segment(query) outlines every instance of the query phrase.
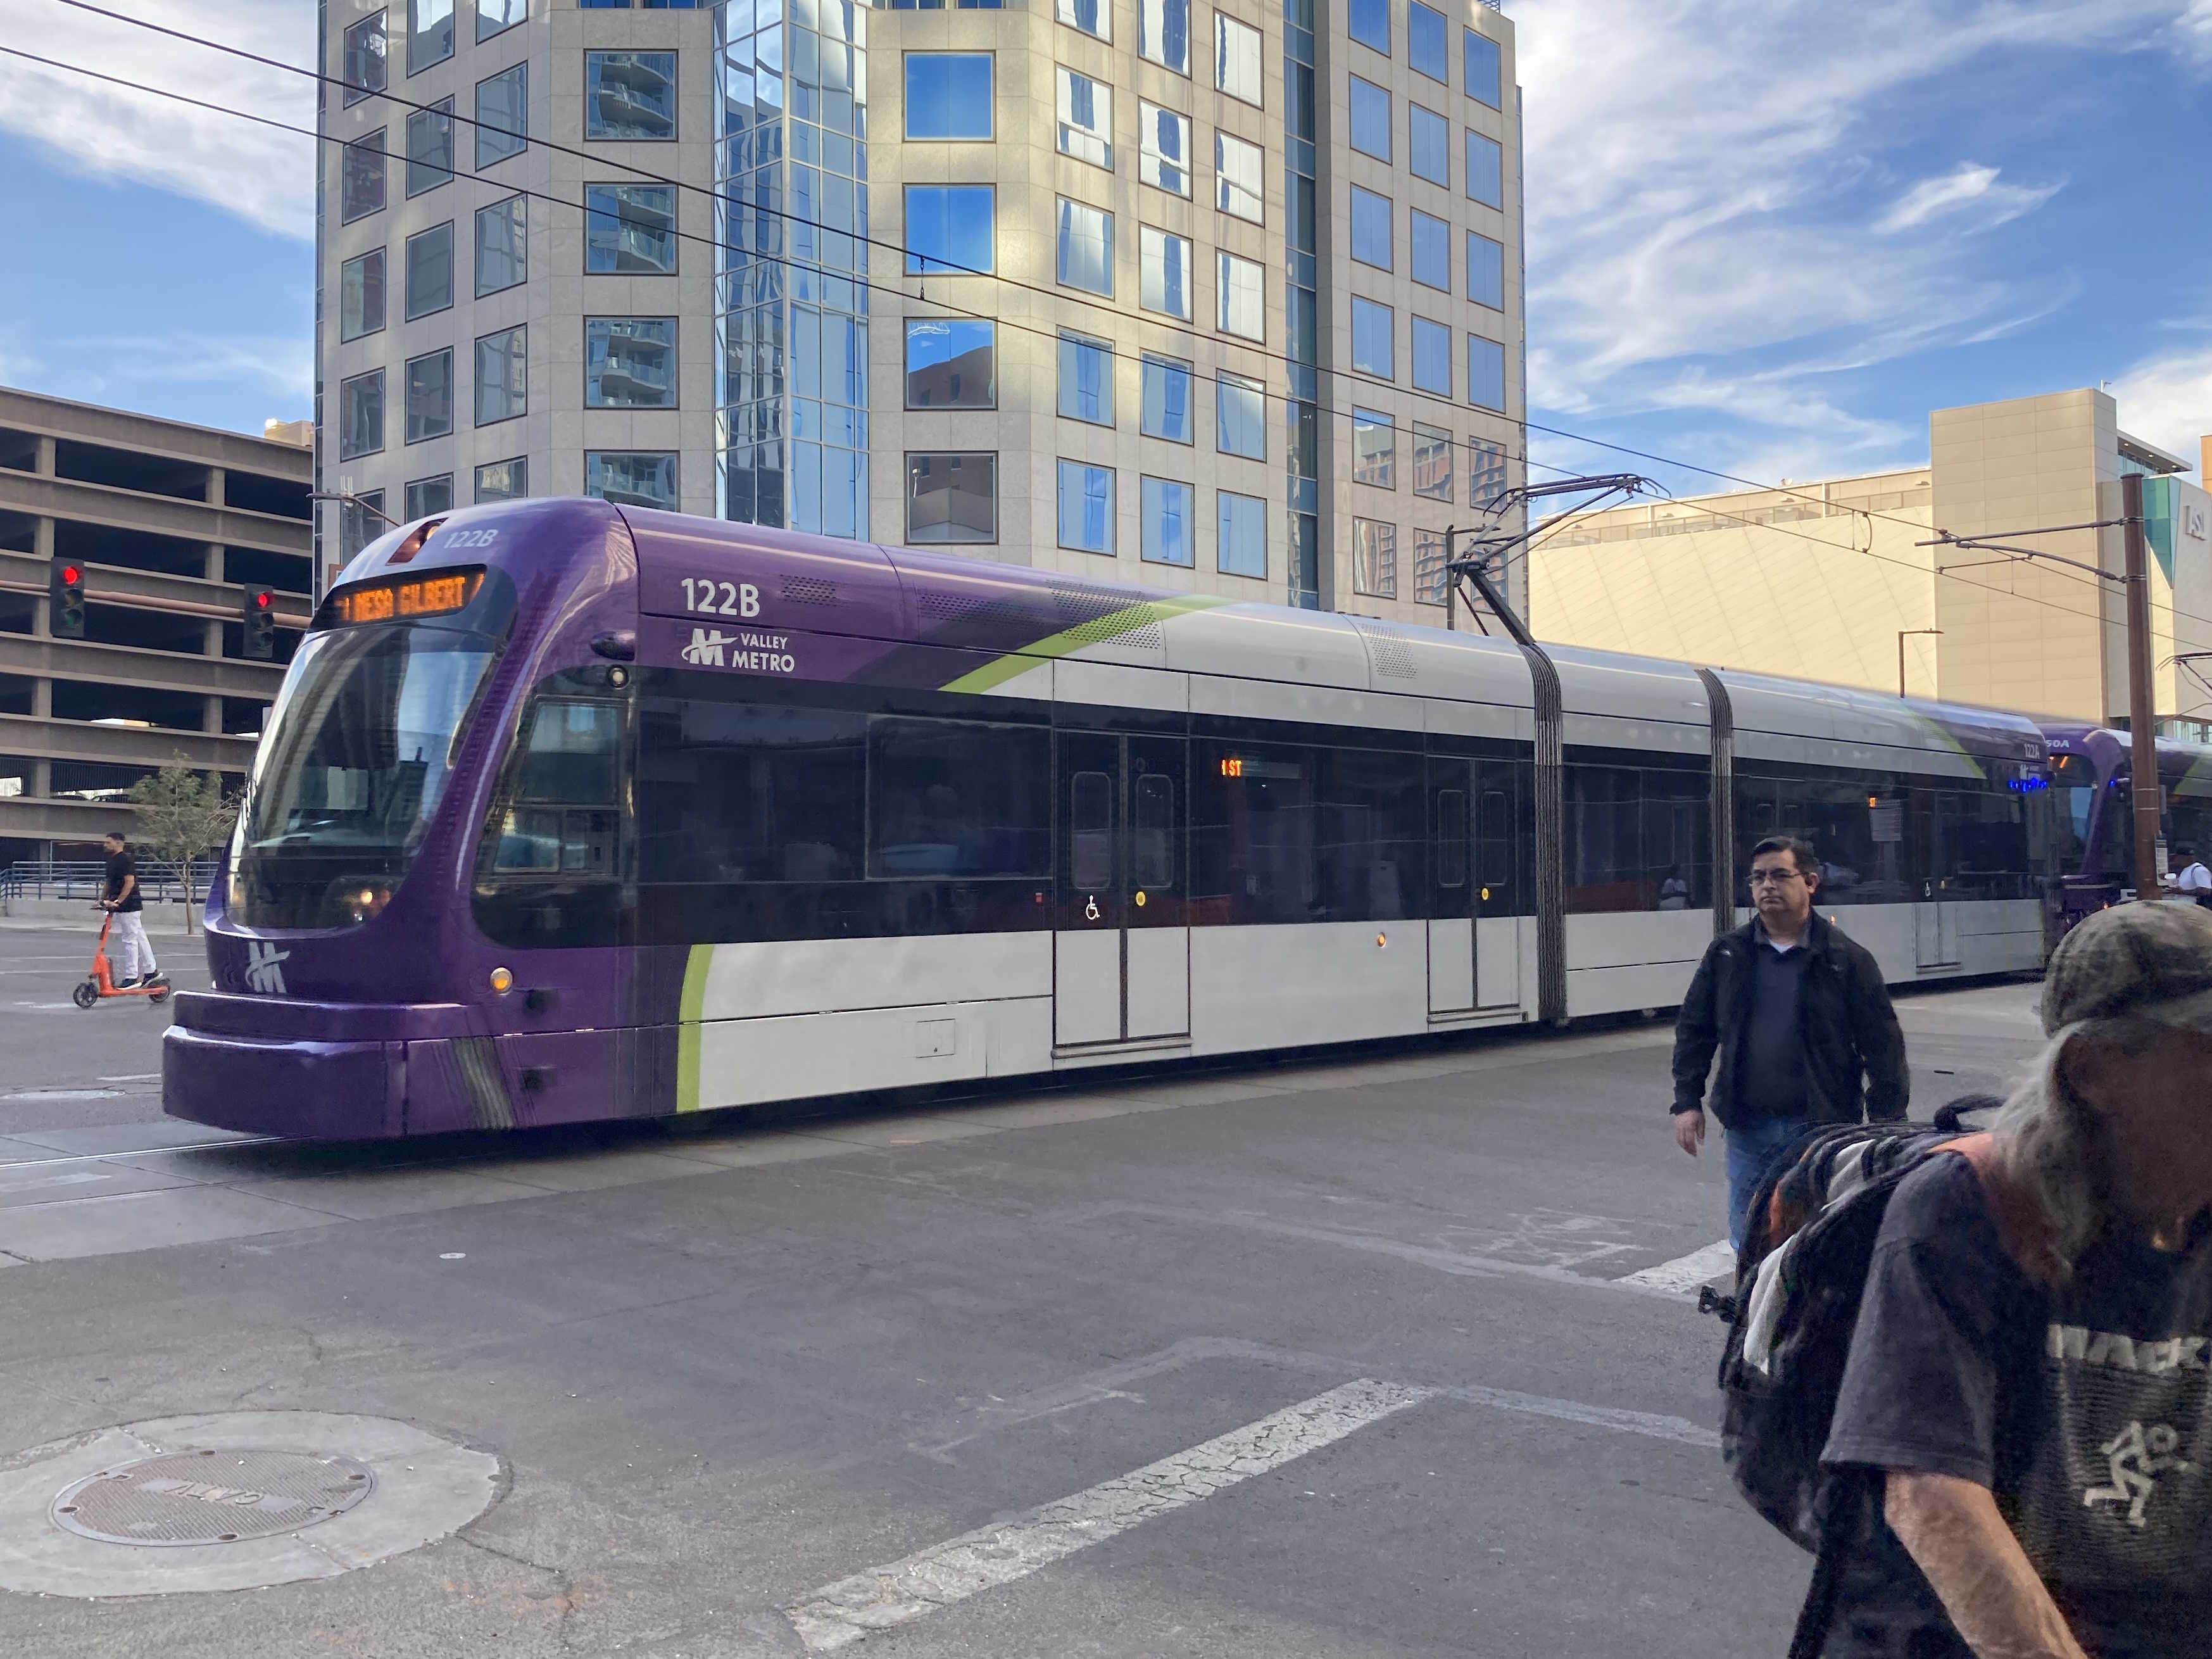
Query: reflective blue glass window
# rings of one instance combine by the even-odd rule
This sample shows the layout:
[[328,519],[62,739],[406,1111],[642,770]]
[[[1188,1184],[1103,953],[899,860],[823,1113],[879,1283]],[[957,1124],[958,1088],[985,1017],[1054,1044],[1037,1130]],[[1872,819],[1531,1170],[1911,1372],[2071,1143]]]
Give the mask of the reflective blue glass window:
[[1354,407],[1352,434],[1353,482],[1383,489],[1395,489],[1395,433],[1393,417],[1384,413]]
[[1450,330],[1446,325],[1416,317],[1412,319],[1412,381],[1416,389],[1449,398],[1451,391]]
[[453,0],[409,0],[408,74],[411,74],[450,58],[454,51]]
[[1468,337],[1468,400],[1476,406],[1502,412],[1505,410],[1504,371],[1504,349],[1501,343],[1472,334]]
[[408,164],[406,176],[406,193],[410,198],[449,183],[453,176],[453,98],[447,97],[424,109],[410,113],[407,122]]
[[997,539],[995,453],[909,453],[906,457],[906,540],[915,544],[994,544]]
[[1352,331],[1352,366],[1357,371],[1389,379],[1395,378],[1394,316],[1390,307],[1355,295],[1351,301]]
[[520,64],[477,83],[475,165],[479,170],[521,152],[525,148],[527,131],[527,62]]
[[1466,94],[1494,109],[1501,108],[1501,56],[1498,43],[1469,28],[1464,32],[1464,88]]
[[530,8],[529,0],[475,0],[475,39],[480,42],[527,20]]
[[987,52],[908,52],[905,54],[904,137],[909,140],[990,140],[993,136],[993,56]]
[[1061,547],[1112,556],[1115,550],[1115,477],[1113,469],[1061,459],[1057,465],[1058,544]]
[[1261,264],[1233,255],[1224,250],[1218,255],[1218,327],[1224,332],[1256,342],[1265,340],[1265,271]]
[[1410,169],[1418,176],[1439,185],[1449,186],[1449,124],[1443,117],[1416,104],[1409,105]]
[[477,210],[475,216],[475,293],[477,298],[523,283],[527,280],[527,198],[520,193]]
[[1411,0],[1407,15],[1408,57],[1411,66],[1418,74],[1449,84],[1448,30],[1444,15],[1417,0]]
[[1224,574],[1264,579],[1267,573],[1266,503],[1260,498],[1221,490],[1218,494],[1217,568]]
[[405,282],[404,315],[409,321],[450,307],[453,302],[453,225],[449,222],[410,236],[404,244]]
[[1215,148],[1218,190],[1217,207],[1222,211],[1255,223],[1262,222],[1264,195],[1264,152],[1261,148],[1217,130]]
[[1390,22],[1389,0],[1348,0],[1348,28],[1351,38],[1385,55],[1390,52]]
[[676,137],[677,55],[672,52],[586,52],[586,56],[585,135],[587,139],[654,141],[671,141]]
[[1215,77],[1217,88],[1232,97],[1257,106],[1262,100],[1261,31],[1216,10]]
[[1468,298],[1479,304],[1502,311],[1504,304],[1504,248],[1498,242],[1472,231],[1467,233],[1468,281]]
[[963,270],[987,273],[994,271],[994,190],[989,185],[907,185],[904,190],[906,273],[927,274]]
[[1144,561],[1186,567],[1194,565],[1193,527],[1194,490],[1189,483],[1146,477],[1141,481],[1141,557]]
[[475,343],[475,424],[482,426],[522,416],[527,413],[527,374],[526,326],[518,326],[478,338]]
[[1109,212],[1061,198],[1058,204],[1056,244],[1056,278],[1059,283],[1109,297],[1113,291],[1113,218]]
[[1146,435],[1187,444],[1193,441],[1191,416],[1192,366],[1187,362],[1146,353],[1143,358],[1140,430]]
[[1188,117],[1139,100],[1140,157],[1139,180],[1179,196],[1190,197],[1192,187],[1191,122]]
[[386,88],[388,76],[386,12],[382,11],[345,27],[343,37],[342,78],[346,84],[343,102],[349,106]]
[[1387,162],[1391,160],[1391,127],[1389,92],[1355,76],[1349,78],[1352,148]]
[[1064,66],[1056,66],[1057,115],[1057,147],[1060,153],[1109,170],[1113,167],[1112,138],[1112,87]]
[[1217,378],[1217,449],[1221,453],[1261,460],[1266,459],[1266,398],[1260,381],[1223,372]]
[[1056,16],[1058,21],[1103,40],[1111,40],[1112,0],[1056,0]]
[[586,452],[585,494],[615,503],[674,511],[678,504],[677,484],[677,455],[666,453]]
[[908,409],[995,409],[995,322],[949,318],[923,318],[907,320],[905,340],[905,407]]
[[1469,130],[1465,135],[1466,193],[1471,198],[1493,208],[1503,209],[1502,172],[1502,147],[1498,143]]
[[1446,222],[1416,210],[1410,210],[1411,272],[1415,282],[1448,292],[1450,289],[1449,245],[1449,228]]
[[667,318],[586,318],[586,408],[627,409],[674,408],[677,401],[676,321]]
[[1454,441],[1451,432],[1415,422],[1413,426],[1413,482],[1415,495],[1450,502],[1454,495]]
[[1139,0],[1139,55],[1181,74],[1188,75],[1190,0]]
[[1140,227],[1140,283],[1139,302],[1141,308],[1189,320],[1192,315],[1192,245],[1189,240],[1152,227]]
[[478,465],[475,470],[475,500],[478,504],[524,498],[528,495],[528,458],[516,458],[512,459]]
[[1109,343],[1063,332],[1058,338],[1058,412],[1062,417],[1110,427],[1114,424],[1114,353]]
[[1351,188],[1351,256],[1356,260],[1385,270],[1393,269],[1392,249],[1393,205],[1389,199],[1354,185]]
[[672,275],[677,270],[675,191],[672,186],[608,184],[586,186],[586,271],[589,274]]

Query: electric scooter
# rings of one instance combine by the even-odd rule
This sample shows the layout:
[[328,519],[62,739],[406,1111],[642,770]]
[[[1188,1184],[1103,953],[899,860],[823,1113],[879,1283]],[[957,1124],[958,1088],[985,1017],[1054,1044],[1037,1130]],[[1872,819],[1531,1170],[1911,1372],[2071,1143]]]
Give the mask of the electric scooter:
[[100,999],[143,997],[156,1006],[167,1000],[172,988],[167,980],[157,974],[151,979],[127,988],[114,985],[106,947],[114,913],[107,912],[105,916],[92,966],[92,976],[76,985],[72,991],[72,1001],[81,1009],[91,1010]]

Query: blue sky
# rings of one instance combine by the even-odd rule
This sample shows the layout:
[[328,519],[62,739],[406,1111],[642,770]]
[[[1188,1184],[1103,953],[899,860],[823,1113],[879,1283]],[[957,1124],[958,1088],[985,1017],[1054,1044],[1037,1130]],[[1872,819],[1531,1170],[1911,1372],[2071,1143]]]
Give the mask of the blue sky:
[[[2212,410],[2212,0],[1511,0],[1526,103],[1531,420],[1770,481],[1922,462],[1929,408],[2112,381],[2124,428],[2193,457]],[[0,197],[11,227],[34,228],[0,268],[0,381],[240,429],[310,412],[313,196],[307,141],[114,93],[0,58]],[[0,40],[311,125],[307,83],[184,48],[38,0],[0,0]],[[312,59],[312,0],[137,0],[137,14],[302,63]],[[1716,488],[1711,479],[1535,432],[1533,458],[1577,470],[1644,469],[1680,492]]]

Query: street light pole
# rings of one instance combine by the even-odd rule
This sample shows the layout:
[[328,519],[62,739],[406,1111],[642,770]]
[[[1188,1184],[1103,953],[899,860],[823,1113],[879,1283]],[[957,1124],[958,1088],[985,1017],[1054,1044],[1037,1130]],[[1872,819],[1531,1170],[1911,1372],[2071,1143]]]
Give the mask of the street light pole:
[[2130,684],[2130,769],[2135,885],[2137,899],[2156,899],[2161,892],[2161,872],[2157,867],[2157,843],[2160,828],[2162,791],[2156,760],[2146,531],[2142,475],[2131,473],[2122,479]]
[[1898,631],[1899,696],[1902,698],[1907,696],[1905,641],[1907,637],[1917,635],[1941,635],[1944,630],[1930,628]]

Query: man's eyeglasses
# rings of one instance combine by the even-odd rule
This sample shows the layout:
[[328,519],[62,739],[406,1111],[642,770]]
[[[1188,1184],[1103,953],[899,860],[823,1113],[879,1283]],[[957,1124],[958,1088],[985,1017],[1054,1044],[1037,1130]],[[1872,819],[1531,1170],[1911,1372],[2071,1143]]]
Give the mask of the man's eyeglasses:
[[1794,880],[1802,879],[1802,873],[1791,869],[1753,870],[1748,876],[1749,884],[1754,888],[1765,885],[1782,886]]

